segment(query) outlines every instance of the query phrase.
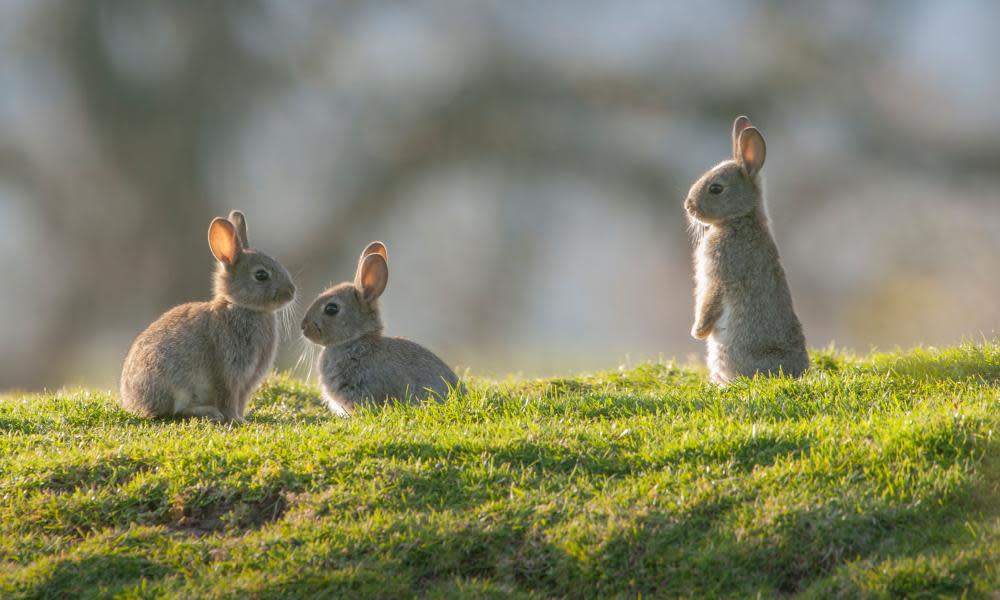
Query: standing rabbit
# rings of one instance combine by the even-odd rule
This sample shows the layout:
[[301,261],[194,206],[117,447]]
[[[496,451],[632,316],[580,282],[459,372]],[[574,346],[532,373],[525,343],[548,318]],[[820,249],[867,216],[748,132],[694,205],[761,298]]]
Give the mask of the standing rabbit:
[[270,256],[249,248],[245,221],[242,213],[233,210],[228,219],[214,218],[208,232],[209,246],[218,263],[214,281],[214,298],[210,301],[184,304],[167,311],[135,340],[124,363],[120,389],[122,408],[143,417],[169,416],[206,417],[215,421],[243,421],[246,403],[272,364],[277,344],[275,311],[294,299],[295,288],[286,269]]
[[378,301],[388,282],[387,248],[377,240],[366,247],[360,258],[354,282],[344,282],[323,292],[310,307],[302,323],[303,334],[311,341],[325,347],[319,359],[319,370],[324,398],[333,412],[346,416],[358,405],[373,403],[383,404],[387,399],[417,401],[429,398],[443,399],[458,383],[458,378],[442,360],[425,348],[406,339],[384,336]]
[[685,208],[701,236],[695,252],[696,302],[693,338],[708,340],[708,362],[713,382],[722,383],[740,375],[771,374],[801,375],[809,364],[802,327],[794,311],[790,293],[765,211],[760,172],[764,164],[766,151],[764,138],[744,115],[736,119],[732,131],[733,158],[716,165],[693,184],[685,202]]

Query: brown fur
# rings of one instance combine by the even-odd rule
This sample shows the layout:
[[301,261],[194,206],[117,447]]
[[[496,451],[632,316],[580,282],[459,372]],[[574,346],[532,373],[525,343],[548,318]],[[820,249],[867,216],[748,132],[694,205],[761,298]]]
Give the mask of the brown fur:
[[[440,358],[418,344],[402,338],[384,337],[378,299],[387,285],[388,273],[386,248],[379,242],[373,242],[362,252],[354,283],[342,283],[323,292],[309,309],[302,323],[303,334],[310,340],[325,347],[319,359],[319,370],[324,398],[333,412],[347,416],[357,406],[365,404],[384,404],[387,400],[418,401],[443,398],[459,384],[457,376]],[[326,314],[327,306],[333,304],[338,308],[336,314]]]
[[[243,421],[246,404],[273,362],[277,343],[275,311],[294,297],[294,286],[286,270],[271,257],[246,247],[246,225],[241,213],[234,210],[229,219],[214,219],[209,231],[210,246],[219,263],[215,276],[215,298],[208,302],[188,303],[171,309],[152,324],[135,340],[125,360],[120,384],[121,406],[127,410],[142,417],[177,416],[205,417],[218,421]],[[256,273],[262,270],[269,274],[266,281],[257,281]]]
[[795,314],[784,271],[768,225],[760,176],[766,154],[764,138],[745,116],[734,122],[733,139],[734,158],[715,166],[694,183],[685,202],[685,207],[700,238],[695,251],[696,291],[695,320],[691,335],[708,341],[708,362],[713,382],[724,383],[735,377],[782,373],[792,376],[800,376],[809,365],[801,324]]

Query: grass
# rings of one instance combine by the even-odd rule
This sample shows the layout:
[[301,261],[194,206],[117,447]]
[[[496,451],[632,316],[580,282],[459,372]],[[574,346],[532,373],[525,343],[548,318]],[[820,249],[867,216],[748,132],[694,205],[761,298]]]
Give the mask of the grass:
[[11,394],[0,398],[0,597],[433,597],[900,597],[1000,597],[1000,344],[853,357],[828,351],[813,354],[815,367],[802,380],[760,379],[714,389],[699,370],[653,363],[568,379],[495,382],[472,379],[468,394],[431,407],[391,407],[344,420],[332,417],[319,402],[315,386],[276,375],[258,393],[244,426],[223,427],[200,421],[143,422],[117,409],[113,395],[82,390],[43,394]]

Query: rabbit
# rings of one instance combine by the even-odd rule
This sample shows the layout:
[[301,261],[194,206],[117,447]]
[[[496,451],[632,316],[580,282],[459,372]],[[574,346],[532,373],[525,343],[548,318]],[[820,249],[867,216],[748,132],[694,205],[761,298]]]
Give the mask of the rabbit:
[[697,340],[707,339],[709,367],[713,383],[723,384],[740,375],[751,377],[757,374],[782,374],[798,377],[809,367],[809,361],[802,327],[796,315],[776,245],[771,234],[765,207],[761,176],[766,154],[765,139],[746,116],[735,119],[732,132],[733,158],[713,167],[692,185],[684,204],[693,228],[700,236],[694,255],[696,287],[695,320],[690,334]]
[[388,277],[387,252],[385,245],[376,241],[367,246],[360,257],[354,282],[345,282],[325,290],[309,308],[301,324],[303,335],[309,340],[324,347],[318,361],[323,396],[331,411],[341,416],[348,416],[360,405],[383,405],[390,399],[415,402],[427,399],[443,399],[451,389],[459,387],[457,376],[440,358],[420,345],[402,338],[384,336],[378,300],[386,288]]
[[208,230],[208,240],[212,253],[218,262],[214,280],[214,298],[210,301],[184,304],[169,310],[136,338],[125,360],[120,385],[120,402],[125,410],[145,418],[166,416],[203,417],[219,422],[243,422],[247,402],[273,363],[277,344],[276,311],[294,299],[295,287],[287,270],[273,258],[249,247],[244,215],[234,210],[227,219],[215,217]]

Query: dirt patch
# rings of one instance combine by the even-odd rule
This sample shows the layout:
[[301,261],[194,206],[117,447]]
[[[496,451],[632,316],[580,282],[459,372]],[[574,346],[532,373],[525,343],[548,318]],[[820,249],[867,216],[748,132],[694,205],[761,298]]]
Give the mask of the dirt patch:
[[78,489],[122,486],[138,475],[151,470],[152,466],[147,461],[118,456],[106,456],[91,462],[60,465],[54,469],[41,483],[40,488],[57,493],[68,493]]
[[255,500],[247,500],[237,493],[216,491],[212,493],[204,493],[194,500],[175,507],[172,513],[173,520],[166,525],[171,529],[193,535],[204,535],[222,531],[244,531],[258,529],[281,518],[290,507],[290,497],[287,492],[275,491]]

